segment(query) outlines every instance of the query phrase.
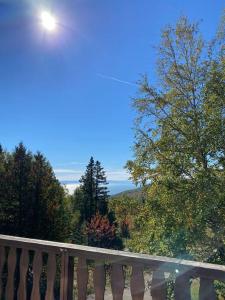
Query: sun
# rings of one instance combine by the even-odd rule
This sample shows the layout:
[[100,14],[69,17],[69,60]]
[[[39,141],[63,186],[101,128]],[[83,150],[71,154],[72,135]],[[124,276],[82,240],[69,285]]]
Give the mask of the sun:
[[40,15],[40,18],[41,24],[46,31],[53,32],[57,29],[57,21],[55,17],[50,13],[47,11],[42,11]]

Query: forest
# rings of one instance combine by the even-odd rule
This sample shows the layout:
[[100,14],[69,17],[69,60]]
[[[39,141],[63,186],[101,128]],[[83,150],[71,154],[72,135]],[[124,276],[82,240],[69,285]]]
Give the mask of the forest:
[[123,194],[111,197],[107,187],[107,176],[101,163],[92,156],[87,164],[86,171],[80,179],[80,185],[75,191],[73,195],[69,195],[57,179],[47,158],[41,152],[31,153],[22,142],[10,152],[5,149],[3,144],[0,148],[0,233],[4,234],[56,241],[60,241],[114,249],[127,249],[131,251],[223,264],[225,263],[225,93],[225,23],[222,21],[214,38],[210,41],[203,40],[198,24],[190,22],[186,17],[182,17],[175,26],[168,26],[162,31],[161,42],[157,49],[158,56],[157,65],[158,82],[156,86],[152,85],[148,75],[143,75],[138,83],[139,91],[132,104],[136,112],[133,152],[135,158],[124,163],[132,181],[141,187],[139,193]]

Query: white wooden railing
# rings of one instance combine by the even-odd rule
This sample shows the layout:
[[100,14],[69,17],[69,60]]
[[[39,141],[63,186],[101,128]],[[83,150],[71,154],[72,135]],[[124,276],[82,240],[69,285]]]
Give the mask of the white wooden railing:
[[[95,299],[100,300],[104,300],[104,295],[106,282],[105,265],[106,263],[111,265],[111,269],[110,276],[112,296],[114,300],[122,300],[125,285],[124,266],[130,266],[132,270],[130,278],[130,286],[131,298],[135,300],[139,300],[143,299],[145,289],[144,270],[152,271],[150,292],[153,300],[165,300],[167,291],[165,274],[172,273],[176,273],[174,293],[176,300],[182,300],[191,299],[190,287],[192,278],[200,278],[199,300],[211,300],[216,299],[214,287],[214,280],[225,281],[225,266],[154,256],[77,245],[16,237],[0,235],[0,299],[13,300],[13,299],[26,300],[28,299],[37,300],[41,299],[40,292],[40,280],[41,274],[45,273],[46,279],[46,287],[43,300],[54,300],[54,288],[57,276],[60,277],[60,300],[69,300],[73,299],[74,290],[74,283],[76,283],[77,289],[77,300],[83,300],[87,298],[88,270],[87,261],[94,261],[93,270],[93,276]],[[32,275],[32,281],[28,283],[28,272]],[[28,284],[31,284],[30,293],[28,293]],[[74,261],[78,262],[74,265]],[[60,267],[60,271],[56,270]]]

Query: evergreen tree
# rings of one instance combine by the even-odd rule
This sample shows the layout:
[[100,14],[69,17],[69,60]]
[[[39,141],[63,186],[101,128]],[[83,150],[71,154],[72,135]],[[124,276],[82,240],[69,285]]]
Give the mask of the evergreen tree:
[[95,163],[93,157],[91,157],[89,162],[86,168],[86,170],[85,174],[81,177],[80,182],[81,184],[80,188],[82,192],[82,197],[83,207],[81,211],[81,216],[82,220],[88,221],[95,214],[96,210],[96,206],[95,195],[96,195],[95,188]]
[[27,236],[30,227],[32,223],[31,208],[30,210],[32,199],[32,181],[31,174],[32,160],[32,156],[30,152],[29,153],[21,142],[15,149],[14,153],[12,155],[12,159],[11,174],[10,183],[13,189],[13,195],[16,206],[15,209],[15,220],[17,231],[18,236]]
[[108,213],[108,208],[107,204],[108,198],[109,197],[108,194],[107,182],[105,172],[99,161],[96,161],[95,166],[95,212],[98,210],[101,215],[104,215]]
[[79,188],[75,190],[73,198],[73,208],[74,214],[79,215],[79,221],[76,225],[73,236],[73,241],[91,246],[116,249],[123,249],[123,244],[122,240],[118,234],[117,225],[114,221],[115,221],[113,212],[108,210],[108,202],[109,198],[106,177],[104,169],[99,161],[94,161],[92,156],[86,168],[85,174],[81,177],[80,182],[81,184]]
[[63,241],[69,238],[70,231],[70,219],[69,204],[63,188],[57,180],[49,163],[44,156],[40,153],[34,155],[26,149],[21,142],[15,149],[14,153],[6,153],[1,147],[0,156],[0,232],[4,234],[8,234],[36,238]]
[[107,182],[106,179],[105,172],[101,165],[99,161],[94,161],[92,156],[86,168],[85,174],[80,179],[81,186],[75,191],[74,196],[74,204],[80,211],[81,222],[86,221],[90,221],[91,218],[98,212],[103,215],[107,214],[108,210],[107,206],[108,196]]

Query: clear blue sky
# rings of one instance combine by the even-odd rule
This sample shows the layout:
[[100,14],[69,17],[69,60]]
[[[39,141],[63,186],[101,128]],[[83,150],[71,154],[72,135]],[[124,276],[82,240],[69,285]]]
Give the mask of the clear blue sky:
[[[77,180],[91,155],[102,162],[108,172],[110,180],[126,181],[127,176],[123,170],[123,166],[132,155],[133,134],[132,130],[134,115],[131,105],[131,97],[136,96],[137,88],[134,83],[140,78],[140,74],[147,72],[151,80],[155,80],[154,66],[156,58],[153,46],[159,42],[160,30],[169,23],[174,24],[180,15],[187,15],[193,21],[202,20],[201,25],[202,32],[208,38],[214,35],[224,7],[224,0],[107,0],[56,0],[52,1],[20,0],[0,0],[0,107],[1,111],[0,142],[7,150],[12,150],[17,143],[23,141],[31,151],[40,150],[47,156],[54,168],[59,179],[65,181]],[[39,22],[40,9],[44,9],[52,11],[59,23],[57,31],[51,34],[44,31]]]

